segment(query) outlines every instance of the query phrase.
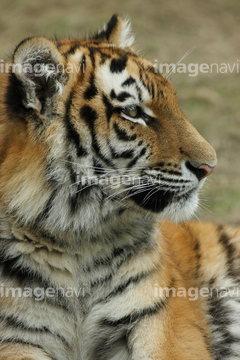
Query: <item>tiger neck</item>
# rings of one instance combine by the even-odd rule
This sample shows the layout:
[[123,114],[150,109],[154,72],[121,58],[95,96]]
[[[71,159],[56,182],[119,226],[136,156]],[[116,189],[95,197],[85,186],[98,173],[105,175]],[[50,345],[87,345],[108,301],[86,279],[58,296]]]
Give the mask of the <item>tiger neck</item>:
[[[76,234],[70,232],[64,234],[60,233],[50,237],[43,232],[14,224],[9,224],[5,222],[4,226],[0,226],[1,232],[0,253],[8,275],[15,276],[16,269],[22,274],[28,274],[26,281],[30,280],[33,284],[37,283],[34,274],[38,274],[37,279],[40,279],[40,285],[46,288],[69,288],[84,291],[81,306],[84,312],[89,310],[98,299],[103,299],[123,283],[127,285],[130,279],[143,279],[150,274],[155,272],[161,265],[161,274],[166,273],[166,252],[164,248],[164,238],[161,244],[159,231],[152,216],[134,213],[126,213],[121,215],[110,224],[106,224],[94,234]],[[41,280],[43,265],[45,275],[49,280]],[[9,260],[15,264],[11,270],[8,265]],[[75,295],[74,294],[71,303],[74,308]],[[163,286],[167,285],[163,281]],[[68,301],[67,306],[70,306]]]
[[115,217],[108,219],[107,218],[98,226],[93,226],[89,224],[88,229],[80,227],[78,229],[74,228],[74,229],[69,228],[64,231],[60,229],[53,232],[49,229],[41,227],[26,224],[22,224],[16,219],[7,216],[0,212],[0,237],[4,239],[9,239],[14,238],[25,241],[30,239],[39,243],[48,244],[49,248],[55,248],[61,249],[70,253],[76,253],[77,252],[82,253],[84,249],[97,244],[101,247],[106,247],[113,248],[122,245],[127,245],[136,241],[141,240],[146,244],[152,244],[154,241],[156,230],[156,217],[150,214],[138,213],[135,211],[126,210],[125,212],[119,212]]

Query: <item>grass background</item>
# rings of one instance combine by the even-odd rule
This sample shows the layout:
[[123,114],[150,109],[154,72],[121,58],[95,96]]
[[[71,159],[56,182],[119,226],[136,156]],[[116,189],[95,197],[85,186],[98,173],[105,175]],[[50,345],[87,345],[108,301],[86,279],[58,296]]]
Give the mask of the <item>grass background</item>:
[[190,48],[196,47],[184,61],[186,64],[193,63],[215,63],[219,64],[228,63],[231,67],[235,64],[235,68],[239,67],[239,71],[224,73],[213,72],[192,77],[187,74],[177,74],[173,77],[172,81],[178,93],[180,105],[184,113],[206,139],[213,145],[217,152],[219,161],[217,168],[207,183],[201,197],[203,206],[199,214],[200,219],[213,220],[219,223],[240,224],[240,101],[239,91],[240,69],[240,4],[239,0],[204,0],[200,1],[182,0],[125,0],[117,1],[103,0],[99,1],[95,0],[43,0],[39,1],[29,0],[0,0],[0,59],[7,57],[24,37],[35,35],[56,36],[83,36],[96,30],[109,20],[113,13],[118,13],[131,19],[137,42],[137,46],[141,55],[147,57],[151,62],[177,63]]

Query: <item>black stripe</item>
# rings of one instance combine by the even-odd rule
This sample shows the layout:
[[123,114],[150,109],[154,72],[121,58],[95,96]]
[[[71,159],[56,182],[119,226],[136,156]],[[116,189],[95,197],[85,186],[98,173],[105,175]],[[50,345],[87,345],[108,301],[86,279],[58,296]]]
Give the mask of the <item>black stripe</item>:
[[117,96],[114,90],[113,88],[110,93],[110,95],[111,99],[115,99],[119,101],[119,102],[123,102],[130,97],[134,97],[132,95],[127,92],[120,92]]
[[151,90],[149,82],[149,79],[147,75],[145,81],[146,81],[145,84],[145,88],[147,88],[149,94],[151,94]]
[[104,36],[108,41],[109,39],[109,38],[112,33],[118,22],[118,19],[116,14],[114,14],[111,18],[107,25],[107,28],[105,32],[104,31]]
[[121,84],[122,87],[127,86],[134,84],[136,84],[135,78],[134,80],[131,76]]
[[71,55],[75,53],[76,49],[80,47],[80,43],[78,42],[73,45],[71,47],[67,52],[67,55]]
[[219,241],[224,248],[227,255],[227,262],[228,270],[227,272],[228,276],[235,278],[236,278],[237,274],[239,277],[239,272],[237,273],[233,263],[234,261],[234,257],[237,252],[235,246],[230,242],[230,238],[221,226],[218,227],[219,235]]
[[51,185],[52,189],[56,189],[58,185],[58,179],[55,173],[54,172],[55,167],[54,163],[54,159],[49,159],[47,164],[46,162],[46,177],[48,181],[49,185]]
[[71,184],[72,184],[76,183],[77,179],[76,177],[76,173],[74,169],[73,170],[74,160],[71,155],[68,155],[66,161],[67,159],[66,166],[67,167],[70,178]]
[[154,100],[155,94],[154,85],[155,84],[151,83],[151,91],[152,97]]
[[6,317],[2,316],[1,317],[2,320],[5,321],[8,326],[20,329],[22,331],[24,331],[34,333],[47,333],[57,338],[68,347],[70,348],[70,345],[64,337],[57,333],[53,333],[50,329],[44,326],[42,327],[36,327],[30,326],[21,320],[15,315],[11,315]]
[[[106,266],[110,266],[114,260],[116,258],[120,256],[124,253],[128,253],[127,252],[128,249],[125,248],[130,248],[130,246],[126,246],[126,247],[119,248],[115,248],[111,254],[109,256],[101,258],[98,258],[94,260],[88,265],[86,265],[84,270],[87,274],[87,272],[91,272],[94,270],[96,270],[96,268]],[[132,248],[134,248],[133,245]]]
[[[112,280],[113,276],[114,275],[110,274],[104,277],[98,278],[92,281],[91,280],[90,287],[92,288],[96,286],[102,285]],[[82,302],[82,299],[81,300]]]
[[96,153],[100,158],[102,160],[109,166],[115,169],[115,165],[112,163],[111,159],[106,158],[101,152],[100,147],[98,143],[97,138],[95,131],[95,122],[98,118],[97,112],[94,109],[87,105],[85,105],[81,108],[80,113],[80,115],[87,125],[88,126],[92,136],[92,146]]
[[[231,334],[228,330],[228,326],[234,322],[229,318],[233,319],[233,311],[228,307],[224,298],[220,298],[218,294],[213,292],[213,296],[208,299],[209,307],[209,313],[211,317],[210,322],[214,325],[215,329],[213,330],[213,334],[212,351],[216,358],[216,359],[220,359],[231,356],[235,355],[231,349],[231,345],[235,343],[238,344],[240,339]],[[216,335],[216,341],[213,340]]]
[[37,217],[35,221],[38,227],[40,222],[41,223],[44,220],[48,218],[49,215],[53,205],[53,203],[55,199],[58,192],[58,189],[55,189],[50,196],[50,197],[44,209]]
[[[96,191],[96,189],[99,189],[98,185],[93,182],[94,181],[88,182],[84,181],[84,183],[80,175],[78,179],[77,176],[72,166],[72,160],[70,156],[67,165],[70,176],[70,179],[73,186],[74,183],[74,187],[72,187],[72,191],[70,194],[69,199],[69,203],[71,214],[73,215],[80,210],[80,208],[86,204],[88,202],[91,195],[92,191]],[[76,182],[79,181],[79,183]]]
[[117,320],[109,318],[105,318],[101,320],[96,328],[96,335],[94,335],[94,347],[91,354],[90,359],[93,360],[110,360],[114,358],[116,354],[120,354],[121,352],[122,359],[128,359],[132,358],[132,350],[129,343],[129,337],[135,326],[138,320],[139,320],[146,316],[151,316],[157,313],[161,309],[166,306],[163,302],[159,302],[151,307],[143,309],[136,311]]
[[[70,195],[69,200],[71,213],[72,215],[79,211],[81,207],[88,203],[90,198],[91,198],[91,193],[99,189],[99,185],[94,183],[92,184],[81,184],[81,182],[77,185],[76,190],[73,194]],[[97,195],[100,195],[100,191],[99,194]]]
[[146,278],[146,273],[142,273],[141,275],[136,275],[138,276],[131,277],[126,281],[113,290],[104,300],[105,301],[112,298],[113,297],[118,296],[116,295],[121,295],[130,285],[134,285],[138,283],[142,280]]
[[123,158],[127,159],[132,158],[133,158],[134,154],[134,150],[131,149],[123,151],[124,152],[118,152],[110,146],[109,145],[111,152],[112,158],[116,159]]
[[60,39],[59,41],[57,37],[55,37],[55,41],[57,44],[56,45],[57,49],[58,49],[64,45],[64,44]]
[[97,88],[95,84],[95,79],[93,74],[92,73],[89,81],[90,85],[89,86],[84,93],[84,97],[86,100],[90,100],[98,94],[98,92]]
[[[22,288],[26,287],[35,288],[45,288],[43,289],[51,288],[55,289],[55,286],[39,272],[31,270],[29,267],[24,267],[21,263],[21,258],[24,255],[19,255],[14,258],[10,258],[7,254],[7,246],[5,249],[0,251],[0,256],[1,276],[7,279],[12,279],[18,282],[18,283]],[[60,290],[56,291],[57,297],[47,297],[43,300],[54,306],[60,307],[63,310],[69,312],[69,303]],[[33,292],[33,298],[38,296]],[[15,240],[11,239],[11,244]],[[0,241],[3,242],[3,239]]]
[[168,170],[164,171],[164,170],[161,172],[166,172],[166,173],[171,175],[182,176],[182,173],[180,172],[175,171],[171,170]]
[[[46,355],[47,357],[47,354],[43,347],[40,346],[40,345],[32,343],[33,342],[26,341],[18,338],[12,337],[13,338],[4,339],[0,340],[0,345],[3,344],[13,344],[11,345],[19,344],[26,345],[42,350]],[[55,357],[54,359],[51,355],[51,360],[57,360]]]
[[98,39],[107,39],[105,40],[109,41],[109,38],[112,32],[116,26],[118,22],[118,19],[116,14],[114,14],[111,18],[107,25],[106,30],[104,30],[94,36],[93,39],[97,40]]
[[112,291],[104,298],[99,300],[101,302],[106,302],[112,299],[112,297],[114,297],[120,295],[127,290],[130,286],[135,285],[137,284],[151,275],[154,271],[155,270],[151,270],[147,272],[144,272],[135,276],[130,277],[129,279],[117,287]]
[[[85,185],[83,186],[81,182],[81,177],[80,179],[78,178],[76,173],[73,168],[73,160],[69,154],[68,158],[68,162],[66,164],[70,177],[71,184],[74,185],[70,194],[69,195],[69,204],[71,215],[74,215],[79,209],[81,205],[81,196],[83,200],[84,198],[84,194],[90,195],[89,194],[89,187]],[[82,186],[82,190],[81,192],[81,188]],[[79,183],[76,182],[79,181]],[[86,197],[85,200],[86,202]]]
[[85,105],[81,108],[80,113],[81,117],[83,118],[91,130],[91,132],[94,128],[94,123],[97,119],[98,117],[97,112],[91,107],[87,105]]
[[168,299],[165,299],[153,305],[152,307],[141,309],[139,311],[135,311],[130,314],[123,317],[117,320],[108,318],[103,319],[102,322],[105,325],[113,326],[130,325],[135,322],[147,316],[152,316],[159,312],[159,311],[164,309],[167,305]]
[[6,320],[9,326],[10,325],[16,327],[24,331],[27,331],[41,333],[48,333],[53,336],[56,337],[63,343],[68,347],[70,347],[70,345],[66,340],[64,337],[57,333],[54,333],[44,326],[42,327],[35,327],[29,326],[13,316],[10,316],[6,318]]
[[25,267],[21,264],[20,263],[22,259],[23,255],[16,256],[15,258],[11,258],[9,259],[5,254],[4,258],[3,253],[1,253],[1,256],[0,263],[2,267],[2,276],[6,278],[12,278],[18,281],[19,284],[32,287],[33,286],[37,287],[38,284],[42,287],[47,288],[53,288],[53,286],[47,279],[43,277],[43,275],[39,273],[34,271],[27,267]]
[[138,155],[130,161],[128,165],[127,164],[127,168],[129,168],[133,167],[142,156],[144,156],[147,150],[147,149],[145,146],[141,151],[139,155]]
[[108,123],[109,123],[113,112],[113,107],[111,103],[109,101],[107,97],[103,94],[102,98],[106,108],[106,112],[107,118]]
[[107,175],[107,168],[106,170],[103,166],[102,168],[102,164],[98,162],[99,161],[95,158],[93,158],[93,163],[94,175],[101,177],[99,176]]
[[91,60],[93,69],[95,68],[95,48],[91,47],[88,48],[89,52],[90,60]]
[[158,98],[160,99],[164,97],[163,90],[158,90]]
[[66,104],[66,110],[65,123],[67,132],[66,134],[67,138],[70,143],[72,142],[74,143],[76,148],[77,156],[80,157],[88,155],[88,153],[86,149],[82,147],[79,134],[76,130],[72,122],[71,121],[71,109],[73,102],[74,95],[74,91],[72,91]]
[[[23,255],[19,255],[14,258],[10,258],[6,255],[6,251],[2,250],[0,254],[0,265],[2,269],[1,274],[4,278],[10,278],[15,280],[23,287],[38,288],[38,287],[46,289],[51,288],[55,289],[54,285],[40,273],[32,270],[28,267],[24,267],[21,262]],[[61,294],[58,290],[58,297],[56,298],[57,302],[55,303],[53,298],[49,298],[49,301],[55,305],[59,305],[66,310],[68,309],[65,301],[65,304],[60,304],[61,300],[66,300],[61,298]],[[33,296],[37,297],[36,296],[33,291]]]
[[[122,207],[124,208],[119,208],[114,211],[113,211],[110,213],[109,213],[102,218],[103,222],[107,222],[113,219],[114,218],[116,219],[117,218],[123,214],[126,210],[126,208]],[[116,199],[114,201],[118,199],[116,197]],[[114,200],[114,195],[113,198]]]
[[119,326],[113,327],[101,322],[96,328],[95,334],[93,334],[93,345],[91,349],[91,353],[88,359],[91,360],[111,360],[115,358],[116,354],[121,354],[121,359],[126,360],[132,358],[131,353],[128,342],[129,335],[131,330],[125,326]]
[[217,280],[216,276],[214,276],[209,280],[208,285],[209,288],[215,287],[213,286],[215,285]]
[[129,136],[125,130],[120,128],[117,123],[114,123],[114,129],[116,133],[119,140],[126,141],[132,141],[136,140],[137,137],[136,134],[130,135]]
[[195,278],[199,278],[199,273],[201,266],[201,264],[200,259],[201,261],[200,245],[199,240],[196,238],[194,238],[195,243],[194,250],[193,248],[195,255],[196,260],[195,263],[195,272],[194,274]]
[[56,292],[58,294],[54,297],[45,297],[44,300],[45,301],[50,305],[54,307],[58,307],[59,308],[65,312],[72,313],[73,310],[70,303],[63,292],[59,290],[58,288]]
[[100,65],[104,64],[106,60],[110,59],[111,57],[111,55],[103,52],[100,50],[98,51],[101,57]]
[[100,149],[98,144],[97,141],[95,131],[94,124],[98,117],[97,113],[94,109],[87,105],[84,105],[81,109],[80,111],[80,115],[87,125],[91,133],[92,137],[92,145],[96,153],[100,153]]
[[163,162],[159,162],[161,163],[156,164],[154,168],[156,170],[161,170],[162,167],[165,167],[165,163]]
[[229,326],[232,322],[229,318],[232,313],[231,309],[225,304],[225,299],[218,296],[217,289],[212,289],[212,297],[208,298],[209,304],[209,312],[212,317],[212,323],[216,325],[218,325],[218,329],[220,330],[227,331],[226,328],[228,324]]
[[132,256],[136,255],[148,247],[148,243],[147,239],[144,237],[136,241],[131,245],[126,245],[119,247],[114,248],[110,254],[108,256],[94,259],[92,262],[84,267],[84,272],[90,272],[94,270],[98,269],[98,267],[107,266],[109,266],[114,263],[114,267],[115,271],[126,261],[130,259]]
[[126,54],[123,55],[123,56],[117,59],[112,59],[110,66],[110,71],[113,73],[121,73],[126,67],[128,58]]

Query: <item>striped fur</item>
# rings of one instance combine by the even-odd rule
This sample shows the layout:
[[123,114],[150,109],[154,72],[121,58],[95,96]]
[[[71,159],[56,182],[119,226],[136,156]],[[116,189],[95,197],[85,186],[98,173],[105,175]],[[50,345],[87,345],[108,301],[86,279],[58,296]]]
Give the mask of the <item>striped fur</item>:
[[[165,77],[155,72],[151,63],[139,57],[134,51],[130,23],[114,15],[98,34],[86,40],[71,39],[51,41],[45,38],[28,38],[18,45],[11,60],[6,64],[8,71],[0,76],[0,238],[0,360],[145,360],[240,359],[240,306],[236,296],[218,297],[217,291],[223,287],[236,290],[239,277],[239,231],[210,224],[190,223],[174,224],[190,218],[198,207],[198,195],[207,174],[201,166],[216,167],[216,156],[214,150],[199,134],[179,109],[175,90]],[[188,289],[215,288],[211,296],[201,296],[192,301],[190,292],[185,296],[174,296],[171,290],[168,294],[160,289]]]

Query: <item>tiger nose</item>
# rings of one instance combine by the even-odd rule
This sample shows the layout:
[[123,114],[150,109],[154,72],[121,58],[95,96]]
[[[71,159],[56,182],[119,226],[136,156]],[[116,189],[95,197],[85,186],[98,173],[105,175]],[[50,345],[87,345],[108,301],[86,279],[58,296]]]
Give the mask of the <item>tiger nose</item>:
[[197,177],[199,181],[208,176],[215,170],[216,165],[212,166],[206,165],[208,164],[203,164],[197,167],[193,166],[190,162],[191,161],[187,161],[186,165],[189,170]]

